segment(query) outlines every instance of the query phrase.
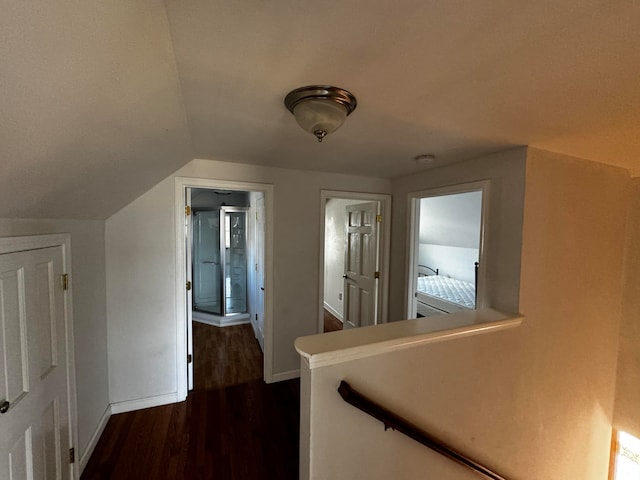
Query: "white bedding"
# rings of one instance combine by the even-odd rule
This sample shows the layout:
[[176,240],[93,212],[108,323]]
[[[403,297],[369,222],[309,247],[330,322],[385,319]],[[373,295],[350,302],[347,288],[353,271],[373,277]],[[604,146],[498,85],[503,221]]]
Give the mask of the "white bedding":
[[422,293],[454,303],[458,304],[471,309],[475,308],[475,286],[471,283],[438,275],[432,275],[430,276],[420,276],[417,280],[417,291]]

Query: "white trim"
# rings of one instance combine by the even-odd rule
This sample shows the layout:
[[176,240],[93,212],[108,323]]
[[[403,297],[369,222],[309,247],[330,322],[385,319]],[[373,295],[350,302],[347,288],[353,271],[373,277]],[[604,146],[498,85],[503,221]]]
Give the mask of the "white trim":
[[267,381],[267,383],[273,383],[292,379],[300,377],[300,369],[290,370],[290,371],[273,374],[270,381]]
[[167,394],[120,402],[112,403],[111,406],[111,414],[117,414],[122,413],[170,404],[179,402],[177,393],[170,393],[172,394]]
[[[74,447],[78,445],[77,397],[77,391],[75,367],[75,347],[74,332],[75,332],[73,312],[73,284],[74,278],[72,270],[71,243],[71,235],[66,233],[66,239],[62,246],[63,250],[63,271],[69,275],[69,281],[68,290],[65,291],[65,315],[67,319],[66,336],[68,382],[69,400],[69,407],[70,429],[72,429],[71,444]],[[80,479],[80,474],[78,466],[71,464],[73,474],[76,479]]]
[[[79,445],[78,444],[77,397],[75,366],[74,326],[73,317],[73,280],[71,254],[71,236],[68,232],[60,234],[53,234],[7,237],[0,238],[0,254],[9,253],[60,246],[62,250],[63,262],[63,272],[69,275],[70,280],[69,287],[64,293],[66,344],[68,410],[69,422],[69,448]],[[70,464],[72,478],[79,479],[80,471],[76,464]]]
[[335,317],[342,322],[343,322],[343,315],[341,314],[336,310],[328,303],[327,302],[323,302],[324,308],[328,311]]
[[[188,246],[185,250],[185,262],[179,267],[185,274],[185,280],[193,285],[193,273],[192,268],[186,267],[192,265],[193,261],[193,229],[194,225],[193,218],[194,213],[193,210],[188,218],[184,218],[186,233],[183,243]],[[193,358],[193,293],[186,294],[185,302],[186,302],[186,337],[187,359],[190,354]],[[194,386],[194,362],[187,362],[187,387],[188,391],[193,390]],[[185,205],[192,206],[192,188],[184,188],[185,201]]]
[[407,254],[407,264],[405,282],[405,293],[404,318],[411,319],[416,318],[416,286],[414,280],[417,276],[417,261],[419,238],[419,229],[420,217],[419,206],[420,200],[424,198],[477,191],[482,191],[482,197],[479,248],[479,266],[477,288],[477,309],[490,307],[490,302],[486,295],[486,278],[487,250],[485,246],[488,235],[490,195],[490,180],[477,181],[432,188],[408,193],[407,198],[407,220],[408,230],[406,250]]
[[111,405],[108,405],[98,423],[98,424],[85,449],[80,456],[79,469],[80,475],[83,472],[103,432],[112,414]]
[[206,314],[201,312],[193,311],[192,314],[192,321],[193,321],[221,328],[246,324],[250,324],[251,322],[249,314],[240,314],[232,316],[221,317],[219,316]]
[[[66,247],[70,248],[70,234],[66,233],[61,234],[50,234],[26,236],[4,237],[0,238],[0,254],[11,253],[30,250],[46,248],[58,246]],[[64,268],[67,268],[66,263]]]
[[388,323],[383,325],[370,326],[345,330],[336,335],[332,333],[300,337],[295,341],[295,347],[303,360],[307,360],[310,369],[333,365],[364,358],[385,354],[423,345],[509,329],[520,326],[525,318],[521,315],[511,315],[488,309],[463,311],[444,315]]
[[274,381],[273,366],[273,302],[275,285],[273,279],[273,258],[274,244],[273,239],[274,219],[274,188],[272,184],[268,184],[185,177],[175,177],[175,186],[174,195],[175,209],[176,292],[176,317],[177,321],[176,342],[176,369],[177,401],[185,400],[188,392],[187,379],[186,297],[184,288],[186,280],[186,275],[184,265],[186,265],[184,212],[186,188],[214,188],[245,191],[256,191],[264,193],[266,214],[265,263],[265,293],[264,332],[264,380],[269,383]]
[[321,236],[320,241],[319,269],[318,324],[318,333],[323,333],[324,325],[324,256],[325,252],[324,243],[326,201],[330,198],[349,199],[380,202],[380,209],[383,220],[380,226],[381,235],[379,248],[380,268],[381,275],[379,289],[378,311],[380,312],[379,323],[386,323],[388,319],[388,307],[389,285],[391,225],[391,211],[392,194],[382,194],[328,190],[321,190],[320,227]]

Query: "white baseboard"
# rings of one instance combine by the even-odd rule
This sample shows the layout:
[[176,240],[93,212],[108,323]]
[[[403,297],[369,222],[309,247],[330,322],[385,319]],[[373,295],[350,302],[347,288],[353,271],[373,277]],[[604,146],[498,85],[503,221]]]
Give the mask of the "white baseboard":
[[162,395],[127,401],[115,403],[111,403],[111,413],[115,414],[159,406],[174,403],[178,403],[177,393],[172,393],[170,394]]
[[199,312],[193,312],[192,317],[193,321],[218,327],[222,327],[233,326],[251,323],[250,318],[248,314],[244,315],[231,316],[225,317],[221,317],[212,315],[202,314]]
[[326,302],[324,302],[324,308],[327,310],[340,321],[343,322],[343,315],[339,313],[330,305]]
[[277,373],[270,376],[272,377],[265,379],[266,383],[274,383],[291,379],[300,377],[300,369],[288,371],[287,372]]
[[111,405],[108,405],[99,421],[95,431],[91,437],[85,449],[80,456],[79,467],[79,473],[82,474],[104,430],[112,413],[111,412]]
[[81,454],[78,466],[80,476],[82,474],[102,435],[111,416],[115,414],[173,403],[177,403],[177,395],[174,393],[165,395],[158,396],[116,403],[108,405],[98,423],[95,430],[88,443],[85,449]]
[[261,332],[256,322],[252,320],[251,319],[251,324],[253,329],[254,335],[254,336],[258,342],[262,352],[264,355],[264,337],[263,332]]

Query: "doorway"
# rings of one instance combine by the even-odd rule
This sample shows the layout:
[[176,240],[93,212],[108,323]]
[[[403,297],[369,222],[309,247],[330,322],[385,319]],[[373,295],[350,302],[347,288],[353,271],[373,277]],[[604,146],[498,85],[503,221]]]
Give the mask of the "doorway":
[[192,262],[192,314],[194,320],[220,327],[249,323],[248,275],[249,271],[248,263],[254,251],[254,244],[247,234],[249,223],[248,216],[251,192],[214,189],[193,189],[191,190]]
[[176,194],[176,248],[178,269],[177,273],[178,305],[178,339],[177,349],[179,398],[186,398],[187,392],[194,387],[194,364],[199,360],[194,356],[193,321],[218,327],[234,327],[244,323],[252,331],[263,352],[263,379],[268,382],[272,381],[272,340],[271,317],[272,254],[272,215],[273,187],[269,185],[177,177],[175,182]]
[[485,305],[484,289],[485,255],[484,243],[489,182],[475,182],[413,193],[409,197],[411,217],[409,263],[408,273],[407,318],[428,317],[479,308]]
[[389,226],[391,199],[389,195],[331,191],[321,191],[321,231],[323,232],[320,252],[319,333],[387,322],[387,298],[389,247]]
[[[255,226],[258,215],[251,216],[247,214],[255,209],[256,197],[262,193],[226,189],[186,188],[187,208],[191,214],[187,216],[187,260],[187,281],[191,281],[191,289],[187,291],[187,305],[191,305],[191,332],[189,374],[189,389],[198,388],[211,383],[209,377],[216,371],[230,363],[241,363],[242,358],[249,358],[256,355],[237,356],[228,354],[238,349],[248,352],[256,349],[251,347],[252,339],[246,338],[242,341],[232,341],[249,335],[230,334],[231,327],[252,323],[254,336],[262,349],[264,344],[262,328],[258,328],[256,324],[264,318],[264,311],[255,308],[263,303],[255,302],[256,290],[264,290],[264,278],[256,275],[264,269],[249,268],[249,263],[255,264],[255,243],[264,243],[263,239],[254,242],[258,230]],[[250,239],[247,233],[249,226],[254,234]],[[229,348],[228,342],[235,343],[237,348]],[[210,361],[217,356],[218,362]],[[248,293],[253,295],[250,303]],[[255,322],[249,321],[253,315]],[[219,329],[228,329],[224,333]],[[195,338],[197,334],[203,338]]]

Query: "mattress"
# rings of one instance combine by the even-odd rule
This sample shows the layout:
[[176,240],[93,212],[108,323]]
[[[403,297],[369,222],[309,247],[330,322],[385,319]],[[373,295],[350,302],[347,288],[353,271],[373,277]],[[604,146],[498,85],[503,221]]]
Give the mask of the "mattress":
[[417,280],[417,291],[424,294],[428,295],[472,309],[475,308],[475,289],[474,284],[467,282],[438,275],[420,276]]

